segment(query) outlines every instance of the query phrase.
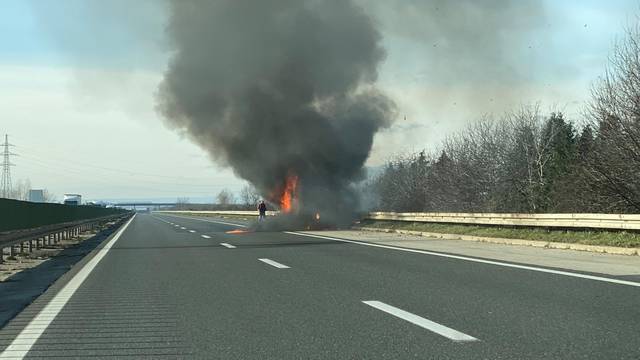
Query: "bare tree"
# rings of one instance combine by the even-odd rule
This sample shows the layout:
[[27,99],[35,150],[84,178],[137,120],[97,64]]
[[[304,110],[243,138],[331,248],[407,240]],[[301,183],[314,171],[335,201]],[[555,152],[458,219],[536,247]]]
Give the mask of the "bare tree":
[[545,169],[552,156],[551,147],[553,134],[544,135],[544,124],[540,112],[539,105],[524,107],[508,116],[508,121],[511,128],[510,147],[511,151],[506,161],[506,176],[510,177],[510,183],[513,184],[516,196],[511,199],[509,207],[528,212],[535,212],[540,211],[542,200],[539,195],[546,184],[546,176]]
[[216,198],[217,198],[217,203],[220,205],[229,205],[234,203],[235,202],[235,198],[232,192],[226,189],[222,189],[218,194]]
[[615,47],[605,74],[592,88],[592,98],[587,111],[587,125],[580,129],[558,112],[552,112],[548,117],[542,116],[539,105],[524,106],[498,120],[486,117],[459,132],[448,137],[437,152],[402,155],[391,159],[372,183],[380,209],[395,211],[569,212],[640,212],[640,108],[640,24],[627,30],[626,38]]
[[611,210],[624,211],[640,211],[640,184],[637,180],[640,176],[640,56],[640,23],[626,30],[626,37],[616,45],[609,59],[609,65],[604,75],[592,88],[592,99],[588,106],[588,117],[593,128],[597,130],[592,155],[589,159],[587,168],[594,191],[601,194],[602,204]]
[[243,205],[250,206],[255,206],[258,202],[260,198],[260,195],[257,190],[253,186],[249,185],[246,185],[241,189],[240,194],[240,201],[241,201]]
[[29,198],[29,191],[31,188],[31,183],[29,179],[19,179],[14,185],[11,193],[10,198],[18,200],[27,201]]
[[57,198],[56,195],[51,192],[47,189],[44,189],[43,192],[44,202],[49,203],[53,203],[57,202]]
[[178,197],[176,201],[176,209],[181,210],[185,210],[187,209],[190,202],[189,198],[187,197]]
[[552,189],[558,184],[565,181],[570,171],[570,163],[575,160],[575,133],[571,124],[566,122],[561,113],[553,113],[546,119],[542,118],[538,105],[523,107],[499,120],[486,116],[459,132],[447,137],[438,155],[422,152],[411,155],[400,156],[390,161],[376,181],[375,186],[381,208],[397,211],[510,212],[534,212],[556,207],[562,193]]

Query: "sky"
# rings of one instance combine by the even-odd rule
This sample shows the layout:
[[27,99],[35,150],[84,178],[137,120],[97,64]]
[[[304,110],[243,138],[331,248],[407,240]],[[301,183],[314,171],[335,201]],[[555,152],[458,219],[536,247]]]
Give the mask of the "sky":
[[[63,193],[79,193],[90,200],[146,199],[165,200],[188,197],[194,202],[211,201],[222,188],[237,192],[245,184],[231,170],[213,162],[204,151],[167,125],[156,109],[156,93],[170,55],[165,38],[166,10],[161,0],[139,0],[133,9],[125,0],[3,0],[0,15],[0,134],[8,134],[14,149],[12,180],[29,179],[33,188],[46,188],[61,199]],[[499,115],[524,104],[539,103],[545,111],[562,110],[570,120],[579,121],[583,104],[588,100],[590,84],[602,74],[615,41],[622,38],[624,27],[635,24],[639,8],[638,1],[585,1],[571,0],[527,1],[480,1],[462,0],[458,2],[401,0],[395,2],[359,0],[358,4],[376,21],[387,56],[379,68],[378,86],[398,104],[398,118],[391,127],[377,134],[367,166],[378,166],[396,154],[437,148],[443,139],[486,114]]]

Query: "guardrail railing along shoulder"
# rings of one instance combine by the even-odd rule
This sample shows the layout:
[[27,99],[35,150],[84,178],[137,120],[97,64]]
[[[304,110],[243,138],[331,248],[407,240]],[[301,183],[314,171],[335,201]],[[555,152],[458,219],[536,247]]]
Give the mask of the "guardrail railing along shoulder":
[[0,232],[0,263],[3,263],[4,248],[9,248],[9,256],[14,256],[16,252],[15,246],[19,246],[21,253],[27,247],[29,252],[32,252],[34,248],[38,249],[46,244],[56,243],[64,239],[77,235],[82,231],[94,228],[97,224],[109,221],[122,221],[132,215],[131,214],[118,214],[95,218],[69,222],[54,224],[32,228],[15,230]]
[[[208,210],[163,210],[161,211],[153,211],[159,213],[180,213],[198,215],[198,214],[207,215],[229,215],[252,216],[258,216],[259,214],[258,210],[252,211],[240,211]],[[265,215],[270,216],[276,215],[280,212],[276,211],[267,211]]]
[[[445,223],[488,225],[571,228],[584,228],[626,230],[640,230],[640,214],[613,214],[579,213],[538,214],[516,213],[447,213],[425,212],[369,212],[364,219],[397,221]],[[178,213],[198,215],[235,215],[258,216],[258,211],[200,211],[176,210],[174,211],[158,211],[162,213]],[[266,215],[278,215],[277,211],[268,211]]]
[[592,213],[554,214],[497,213],[434,213],[418,212],[414,213],[404,212],[399,213],[391,212],[372,212],[367,215],[366,219],[420,222],[449,223],[486,225],[525,226],[581,228],[615,229],[620,230],[640,230],[640,214],[596,214]]

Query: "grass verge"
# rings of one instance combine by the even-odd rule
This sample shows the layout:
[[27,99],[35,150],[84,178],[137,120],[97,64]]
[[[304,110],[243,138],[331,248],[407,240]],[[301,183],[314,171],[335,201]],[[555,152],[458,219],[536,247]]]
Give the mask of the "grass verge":
[[572,229],[574,230],[542,228],[485,226],[455,224],[412,222],[392,221],[366,220],[361,222],[360,226],[366,227],[407,230],[438,233],[514,239],[532,240],[554,242],[572,243],[590,245],[625,247],[631,248],[640,246],[640,233],[627,231],[613,231],[584,229]]

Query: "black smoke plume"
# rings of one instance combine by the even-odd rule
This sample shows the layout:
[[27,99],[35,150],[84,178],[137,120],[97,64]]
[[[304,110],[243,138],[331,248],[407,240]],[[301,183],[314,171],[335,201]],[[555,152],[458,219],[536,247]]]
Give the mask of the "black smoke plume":
[[394,103],[374,87],[378,66],[385,56],[380,34],[362,8],[349,1],[286,0],[256,1],[237,0],[193,1],[176,0],[170,3],[168,31],[173,53],[158,93],[159,109],[170,125],[185,133],[209,153],[213,159],[232,168],[238,176],[249,181],[269,200],[277,202],[288,176],[297,175],[301,212],[306,213],[322,212],[323,217],[343,216],[354,210],[358,201],[351,185],[363,176],[363,165],[367,158],[376,132],[389,124],[394,115]]

